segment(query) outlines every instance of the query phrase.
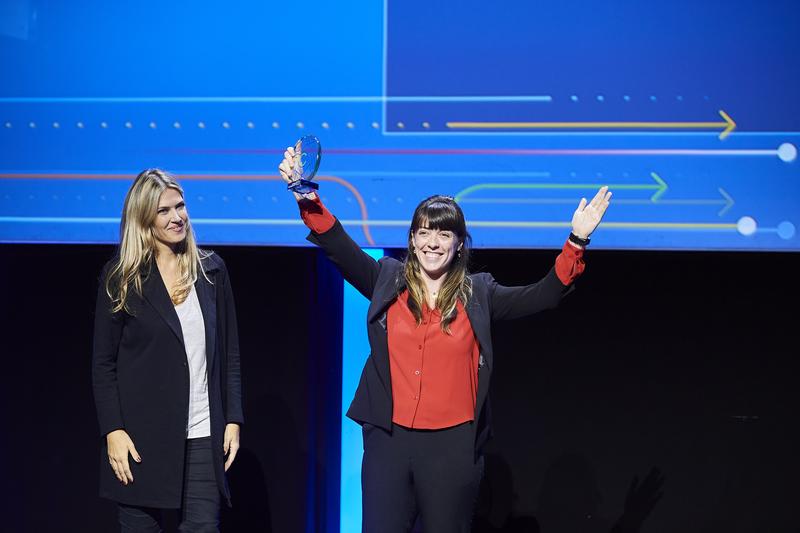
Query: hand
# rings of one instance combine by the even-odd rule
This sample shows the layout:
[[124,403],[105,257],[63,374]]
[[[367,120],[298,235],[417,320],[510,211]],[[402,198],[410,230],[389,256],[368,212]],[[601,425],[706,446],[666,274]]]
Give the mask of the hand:
[[239,425],[235,423],[230,423],[225,426],[223,451],[227,458],[224,465],[225,472],[227,471],[233,462],[239,449],[240,429]]
[[592,200],[587,206],[587,198],[582,198],[578,207],[574,213],[572,220],[572,231],[578,238],[585,239],[589,237],[599,224],[609,204],[612,193],[608,191],[608,186],[602,186]]
[[[295,147],[288,147],[284,153],[284,158],[279,167],[279,171],[281,176],[287,184],[297,181],[294,178],[293,172],[295,161]],[[316,199],[316,193],[313,191],[304,195],[298,193],[293,191],[294,196],[298,202],[305,198],[311,200]]]
[[108,456],[111,467],[119,481],[124,485],[132,483],[134,479],[129,466],[128,455],[130,454],[137,463],[141,463],[142,460],[135,447],[131,439],[125,430],[119,429],[106,434],[108,452]]
[[638,476],[635,476],[631,483],[625,502],[624,511],[612,529],[610,533],[634,533],[640,531],[643,523],[663,495],[662,487],[664,483],[664,477],[660,470],[654,467],[649,472],[643,482],[639,483]]

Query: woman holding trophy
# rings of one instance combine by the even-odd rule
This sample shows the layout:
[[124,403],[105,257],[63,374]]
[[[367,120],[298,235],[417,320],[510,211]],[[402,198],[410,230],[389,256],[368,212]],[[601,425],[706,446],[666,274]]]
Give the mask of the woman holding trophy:
[[363,427],[364,448],[362,467],[363,532],[390,533],[411,531],[418,514],[426,532],[469,532],[483,467],[481,450],[490,435],[490,413],[487,397],[494,362],[490,329],[492,321],[517,318],[555,307],[572,289],[572,284],[584,269],[583,252],[608,206],[611,195],[603,186],[590,202],[582,198],[572,218],[572,231],[547,275],[531,285],[515,287],[499,285],[489,273],[469,274],[470,239],[462,209],[450,196],[431,196],[416,207],[407,236],[407,253],[403,262],[386,257],[376,262],[349,237],[340,222],[327,210],[309,182],[302,141],[286,150],[278,170],[295,195],[303,221],[311,231],[307,239],[321,247],[347,280],[370,301],[366,326],[371,350],[347,415]]

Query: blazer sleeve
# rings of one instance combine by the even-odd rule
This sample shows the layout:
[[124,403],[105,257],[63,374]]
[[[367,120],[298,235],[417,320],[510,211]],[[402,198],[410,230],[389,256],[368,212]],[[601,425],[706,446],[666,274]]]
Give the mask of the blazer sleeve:
[[306,239],[322,248],[326,255],[336,266],[345,279],[359,291],[362,295],[371,301],[380,270],[380,263],[364,252],[358,244],[354,242],[337,219],[332,227],[324,233],[317,233],[312,230]]
[[100,432],[103,436],[116,429],[121,429],[125,427],[120,405],[117,377],[117,357],[124,324],[124,312],[111,313],[111,301],[105,289],[105,281],[110,265],[105,266],[100,276],[96,304],[93,341],[92,376],[94,397]]
[[574,285],[563,285],[553,267],[544,278],[535,283],[524,286],[505,286],[497,283],[490,274],[483,274],[488,290],[491,306],[491,314],[492,320],[504,320],[518,318],[556,307],[565,296],[574,290]]
[[225,320],[225,355],[226,359],[225,372],[226,387],[225,388],[226,396],[225,401],[226,423],[244,424],[242,404],[242,391],[238,327],[234,297],[229,275],[223,261],[221,269],[223,281],[223,287]]

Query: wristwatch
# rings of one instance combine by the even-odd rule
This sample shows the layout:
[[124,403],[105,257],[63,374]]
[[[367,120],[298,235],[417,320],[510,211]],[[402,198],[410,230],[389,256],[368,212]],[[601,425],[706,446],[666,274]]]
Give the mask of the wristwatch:
[[576,244],[583,247],[587,246],[590,242],[590,238],[588,237],[584,239],[581,238],[571,232],[568,238],[568,240],[575,244]]

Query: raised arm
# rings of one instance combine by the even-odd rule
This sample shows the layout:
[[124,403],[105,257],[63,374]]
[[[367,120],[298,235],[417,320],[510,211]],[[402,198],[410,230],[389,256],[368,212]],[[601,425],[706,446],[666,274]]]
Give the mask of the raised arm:
[[491,303],[492,303],[492,320],[513,319],[556,307],[563,297],[572,292],[574,281],[583,273],[585,266],[583,258],[585,247],[589,242],[589,237],[598,226],[609,204],[611,194],[606,187],[602,187],[590,203],[583,197],[572,218],[572,232],[548,274],[538,282],[525,286],[512,287],[500,285],[490,275],[485,274]]
[[[341,224],[325,207],[315,192],[304,195],[294,193],[303,221],[310,230],[307,240],[321,247],[327,256],[337,267],[345,279],[367,298],[371,299],[380,268],[380,264],[361,249],[346,232]],[[292,170],[294,162],[294,147],[288,147],[284,154],[284,158],[279,167],[280,174],[287,183],[292,183]]]

